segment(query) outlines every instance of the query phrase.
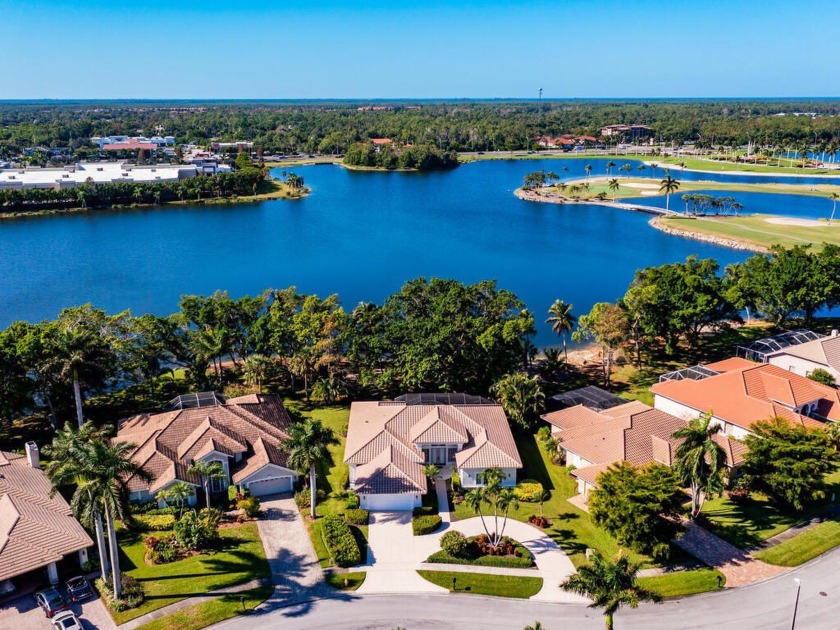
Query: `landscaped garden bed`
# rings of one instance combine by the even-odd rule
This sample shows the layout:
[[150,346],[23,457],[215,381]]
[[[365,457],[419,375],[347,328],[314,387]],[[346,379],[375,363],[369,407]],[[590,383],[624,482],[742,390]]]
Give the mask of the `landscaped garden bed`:
[[348,572],[344,573],[332,572],[327,572],[325,576],[326,583],[336,589],[347,591],[355,591],[362,585],[366,577],[366,572]]
[[491,546],[488,536],[484,534],[468,538],[459,532],[454,530],[446,533],[441,539],[441,550],[428,557],[426,563],[471,565],[516,568],[529,568],[534,566],[533,556],[526,548],[519,543],[507,537],[503,538],[498,546]]

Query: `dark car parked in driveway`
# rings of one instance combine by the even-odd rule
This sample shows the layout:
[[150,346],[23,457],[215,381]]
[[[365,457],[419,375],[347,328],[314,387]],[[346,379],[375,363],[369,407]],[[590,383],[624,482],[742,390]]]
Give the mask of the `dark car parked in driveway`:
[[92,590],[87,580],[84,576],[78,576],[70,579],[66,582],[67,593],[71,601],[78,602],[93,596]]
[[65,600],[59,592],[53,587],[48,587],[36,593],[35,598],[36,602],[44,612],[47,618],[51,618],[59,611],[67,610],[68,606]]

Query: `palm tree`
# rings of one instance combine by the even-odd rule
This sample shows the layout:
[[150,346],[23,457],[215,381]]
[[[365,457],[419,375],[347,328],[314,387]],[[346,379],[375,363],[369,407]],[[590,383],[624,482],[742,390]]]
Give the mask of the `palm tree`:
[[244,363],[244,368],[246,383],[252,385],[256,384],[258,388],[258,393],[262,394],[262,383],[268,372],[271,362],[265,355],[255,353],[247,357]]
[[430,483],[434,484],[435,480],[440,472],[440,468],[435,464],[431,463],[423,467],[422,471],[424,475]]
[[210,509],[210,481],[216,479],[227,479],[227,474],[221,462],[217,461],[210,462],[203,460],[197,460],[189,467],[188,472],[197,476],[201,479],[202,485],[205,492],[206,502],[207,508]]
[[607,177],[609,177],[613,168],[615,167],[615,163],[613,161],[609,161],[606,165],[606,173]]
[[79,328],[67,328],[59,332],[58,343],[61,352],[60,369],[61,378],[72,378],[78,426],[82,427],[84,423],[80,378],[79,374],[86,364],[86,357],[84,349],[88,344],[89,338],[86,332]]
[[599,552],[591,554],[591,562],[578,568],[577,572],[568,577],[560,586],[564,590],[587,597],[593,601],[590,607],[604,609],[606,630],[614,630],[613,616],[621,606],[637,607],[639,603],[645,601],[658,602],[662,600],[659,595],[639,586],[636,581],[639,565],[631,562],[624,554],[620,553],[611,561],[604,559]]
[[136,448],[134,444],[119,442],[112,443],[102,439],[94,439],[84,446],[85,469],[87,478],[80,486],[83,495],[88,492],[94,501],[105,514],[111,558],[112,586],[115,599],[121,598],[121,575],[119,563],[119,550],[116,533],[115,523],[117,519],[124,520],[129,513],[127,505],[128,489],[128,480],[133,477],[151,482],[152,477],[131,458]]
[[77,431],[69,423],[56,433],[51,444],[45,448],[45,452],[50,458],[45,467],[45,472],[52,484],[50,496],[54,495],[58,487],[74,485],[75,489],[71,501],[71,508],[76,518],[85,526],[94,528],[102,576],[107,576],[110,570],[105,540],[101,510],[94,500],[90,491],[80,490],[90,474],[85,469],[86,462],[83,457],[84,447],[94,439],[107,436],[107,429],[98,429],[90,422],[86,422]]
[[193,486],[183,481],[177,481],[158,493],[158,496],[167,502],[171,502],[179,508],[179,520],[183,515],[184,506],[187,502],[194,494]]
[[620,170],[625,171],[625,176],[628,176],[632,169],[632,166],[628,163],[626,163],[620,167]]
[[666,170],[665,178],[660,181],[659,193],[666,193],[666,211],[669,210],[670,195],[678,190],[680,186],[680,182],[672,178],[669,171]]
[[537,377],[529,378],[525,372],[516,372],[504,376],[491,387],[491,391],[497,399],[510,419],[526,429],[529,425],[529,415],[538,413],[541,409],[544,401],[544,394]]
[[608,185],[609,189],[613,194],[614,201],[617,197],[617,194],[620,188],[620,184],[618,178],[613,178],[608,181]]
[[[510,488],[506,488],[501,485],[506,477],[505,473],[499,468],[490,468],[477,475],[478,482],[483,485],[469,491],[465,496],[465,504],[479,515],[490,545],[497,548],[501,543],[510,509],[518,510],[519,502],[516,496]],[[485,504],[491,506],[493,511],[494,530],[491,535],[481,508]],[[498,520],[500,511],[503,517],[503,523],[500,530]]]
[[721,431],[722,426],[718,423],[712,424],[712,414],[705,413],[674,433],[673,438],[684,440],[677,449],[675,455],[675,469],[680,476],[682,481],[690,487],[692,502],[691,519],[694,520],[699,515],[705,500],[710,494],[720,493],[723,488],[723,473],[725,469],[726,458],[725,451],[714,439],[715,435]]
[[331,456],[328,449],[329,445],[339,445],[338,440],[331,429],[324,427],[319,420],[309,418],[303,422],[292,425],[289,431],[290,439],[285,445],[288,455],[289,464],[294,468],[302,472],[308,469],[309,474],[310,500],[310,517],[315,519],[316,497],[316,466],[318,462],[328,460]]
[[527,626],[522,630],[546,630],[540,621],[535,621],[533,624]]
[[584,168],[584,171],[585,169],[587,179],[589,178],[592,170],[592,166],[590,164],[586,164]]
[[572,313],[573,305],[565,303],[563,300],[557,299],[552,304],[548,310],[548,317],[544,322],[550,324],[553,332],[562,338],[566,363],[568,363],[567,344],[567,338],[571,330],[573,329],[577,319]]
[[837,200],[840,199],[840,194],[836,193],[837,192],[832,192],[829,197],[833,203],[832,212],[828,222],[830,225],[833,220],[835,215],[836,209]]

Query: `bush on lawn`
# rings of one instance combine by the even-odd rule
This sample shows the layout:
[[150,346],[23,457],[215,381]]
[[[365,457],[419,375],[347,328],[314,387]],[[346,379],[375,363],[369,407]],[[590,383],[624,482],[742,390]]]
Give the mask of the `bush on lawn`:
[[260,500],[256,497],[250,496],[243,498],[236,503],[236,507],[241,510],[249,518],[256,518],[260,512]]
[[443,551],[454,557],[464,557],[468,554],[469,544],[465,536],[461,532],[454,530],[445,533],[441,538],[440,544]]
[[348,495],[346,503],[346,509],[351,510],[360,508],[360,499],[356,494],[351,491]]
[[532,515],[528,517],[528,521],[533,525],[542,529],[546,529],[549,525],[549,521],[545,517],[537,515]]
[[111,584],[100,578],[96,580],[95,585],[107,607],[114,612],[119,612],[135,608],[141,605],[145,598],[145,594],[142,585],[129,575],[122,574],[121,578],[122,590],[122,597],[118,600],[114,599]]
[[[311,492],[309,488],[305,488],[294,494],[294,500],[299,508],[303,508],[310,507],[311,503]],[[321,502],[326,497],[325,493],[322,489],[318,489],[316,493],[317,502]]]
[[147,557],[148,561],[155,565],[169,563],[179,559],[181,555],[181,551],[173,535],[170,535],[162,538],[151,536],[146,537],[144,542],[147,549]]
[[182,548],[189,550],[195,550],[207,548],[219,538],[218,531],[222,516],[221,511],[214,509],[202,509],[200,514],[193,510],[185,513],[181,519],[176,522],[174,527],[175,539]]
[[344,514],[345,519],[350,523],[356,525],[367,525],[369,520],[369,514],[368,510],[360,509],[347,509]]
[[442,550],[431,555],[426,561],[430,563],[455,564],[500,567],[525,568],[533,566],[533,557],[527,549],[514,540],[505,537],[497,549],[490,548],[485,534],[464,540],[465,544],[465,551],[459,555],[453,553],[445,547],[444,539],[452,533],[459,533],[453,530],[444,535],[441,539]]
[[175,514],[142,514],[134,517],[133,528],[140,531],[167,531],[172,529],[175,523]]
[[414,535],[423,535],[431,533],[438,529],[442,522],[442,520],[440,516],[436,514],[428,515],[413,516],[412,525]]
[[515,496],[522,502],[539,502],[541,496],[543,492],[543,487],[540,482],[533,480],[522,480],[513,490]]
[[359,564],[361,560],[361,555],[359,547],[348,524],[339,516],[327,516],[320,520],[321,533],[326,547],[338,567],[349,567]]

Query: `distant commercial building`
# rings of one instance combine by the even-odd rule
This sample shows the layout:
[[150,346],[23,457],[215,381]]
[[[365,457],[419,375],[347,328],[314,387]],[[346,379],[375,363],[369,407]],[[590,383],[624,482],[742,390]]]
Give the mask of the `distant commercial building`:
[[623,137],[630,141],[637,141],[649,138],[653,135],[652,129],[646,125],[634,124],[631,125],[618,124],[614,125],[608,125],[601,128],[601,135],[604,137]]
[[229,149],[234,149],[237,151],[241,151],[245,150],[249,151],[253,148],[254,144],[253,142],[245,141],[238,141],[234,142],[213,142],[211,145],[211,149],[216,152],[223,152]]
[[161,165],[153,166],[140,166],[111,162],[101,163],[79,163],[61,168],[32,168],[0,170],[0,190],[5,189],[55,188],[74,187],[90,180],[94,183],[141,182],[151,183],[182,180],[193,177],[201,172],[194,166]]
[[174,146],[175,142],[174,136],[154,136],[150,138],[142,136],[135,136],[131,137],[122,135],[113,135],[104,137],[92,137],[91,142],[99,147],[100,150],[110,151],[127,150],[137,150],[141,149],[150,150],[154,150],[169,146]]

